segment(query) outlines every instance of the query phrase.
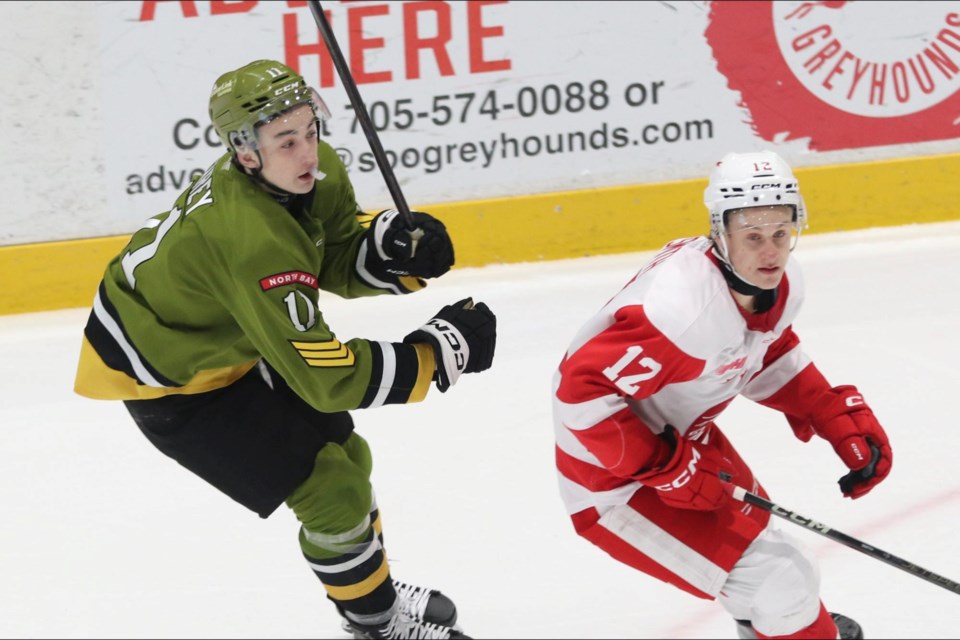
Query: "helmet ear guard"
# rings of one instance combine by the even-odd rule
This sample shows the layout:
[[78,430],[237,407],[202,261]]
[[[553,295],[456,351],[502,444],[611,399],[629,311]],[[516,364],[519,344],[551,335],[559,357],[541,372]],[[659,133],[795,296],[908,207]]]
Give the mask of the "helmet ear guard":
[[235,151],[239,149],[248,145],[243,134],[239,131],[235,131],[228,134],[229,142],[227,146],[234,149]]

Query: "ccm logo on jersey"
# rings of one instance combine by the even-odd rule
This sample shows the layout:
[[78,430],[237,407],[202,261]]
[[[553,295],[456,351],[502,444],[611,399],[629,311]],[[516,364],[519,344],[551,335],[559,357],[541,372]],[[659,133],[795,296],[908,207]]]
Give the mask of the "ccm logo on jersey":
[[672,490],[681,488],[690,481],[697,471],[697,463],[702,457],[696,448],[691,446],[692,455],[688,467],[675,477],[670,483],[659,485],[654,487],[657,491],[667,492]]
[[267,291],[276,287],[284,286],[294,284],[302,284],[310,287],[314,289],[318,289],[318,282],[316,277],[308,273],[300,271],[291,271],[267,276],[259,281],[260,286],[263,291]]

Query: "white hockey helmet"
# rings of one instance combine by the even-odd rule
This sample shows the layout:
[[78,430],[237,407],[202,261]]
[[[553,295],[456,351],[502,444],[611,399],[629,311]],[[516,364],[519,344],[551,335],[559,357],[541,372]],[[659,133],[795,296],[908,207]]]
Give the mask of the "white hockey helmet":
[[719,161],[709,177],[709,182],[704,194],[704,202],[709,211],[711,232],[720,258],[730,266],[725,232],[728,215],[730,211],[751,207],[788,205],[794,208],[793,220],[796,226],[796,239],[807,224],[806,209],[798,188],[798,182],[788,164],[776,152],[766,151],[739,153],[728,153]]

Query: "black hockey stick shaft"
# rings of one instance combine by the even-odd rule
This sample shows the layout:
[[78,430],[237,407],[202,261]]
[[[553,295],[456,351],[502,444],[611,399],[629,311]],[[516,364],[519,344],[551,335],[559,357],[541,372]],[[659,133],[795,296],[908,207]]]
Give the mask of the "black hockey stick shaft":
[[356,116],[362,128],[397,209],[408,228],[413,229],[414,225],[409,207],[393,172],[359,92],[330,25],[318,0],[310,0],[309,5],[322,37],[332,58],[333,63],[355,111]]
[[922,579],[955,593],[960,594],[960,584],[885,551],[802,515],[784,508],[744,489],[734,485],[732,491],[734,498],[765,510],[774,515],[838,542]]

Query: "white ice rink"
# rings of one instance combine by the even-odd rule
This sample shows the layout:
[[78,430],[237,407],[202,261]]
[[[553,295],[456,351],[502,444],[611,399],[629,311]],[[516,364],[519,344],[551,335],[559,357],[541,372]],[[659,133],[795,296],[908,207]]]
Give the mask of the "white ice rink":
[[[577,328],[633,275],[650,253],[454,271],[415,296],[344,301],[325,295],[325,316],[342,341],[354,336],[398,341],[444,305],[470,295],[489,304],[499,317],[499,342],[492,370],[464,377],[447,395],[432,391],[424,403],[354,413],[358,431],[370,441],[375,457],[374,477],[393,573],[397,578],[442,589],[457,601],[464,630],[474,638],[735,638],[734,625],[717,604],[696,599],[619,564],[574,534],[556,492],[549,384],[555,366]],[[0,638],[343,638],[335,611],[299,553],[296,518],[284,507],[262,521],[152,449],[119,403],[92,401],[71,392],[86,309],[0,317]],[[808,352],[833,384],[858,384],[889,434],[895,456],[891,477],[868,496],[855,502],[842,498],[835,482],[845,469],[825,441],[796,441],[781,415],[738,398],[718,422],[778,503],[953,580],[960,581],[957,527],[960,523],[960,295],[960,222],[803,237],[797,253],[808,282],[807,304],[795,326]],[[804,539],[820,559],[825,604],[860,621],[868,638],[955,638],[960,636],[960,596],[781,519],[777,524]]]

